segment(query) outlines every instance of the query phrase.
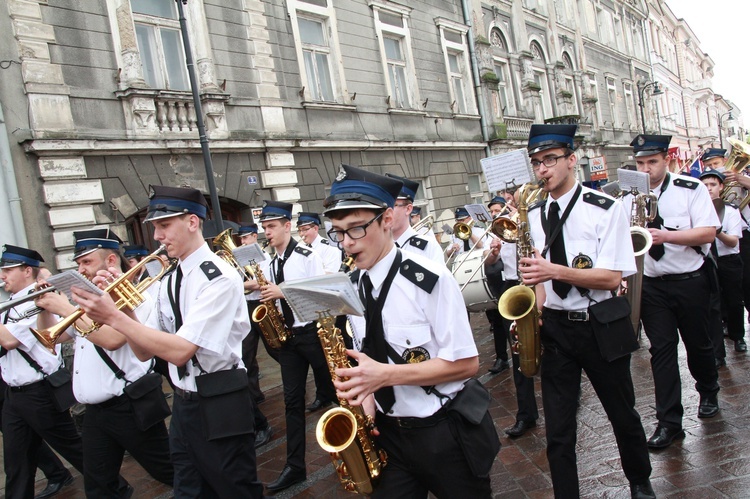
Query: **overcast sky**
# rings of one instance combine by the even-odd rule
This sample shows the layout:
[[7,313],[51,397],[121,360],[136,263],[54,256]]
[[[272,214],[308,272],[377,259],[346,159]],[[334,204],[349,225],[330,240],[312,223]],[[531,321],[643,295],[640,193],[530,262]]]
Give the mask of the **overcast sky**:
[[698,38],[702,51],[708,54],[714,62],[713,90],[734,103],[743,111],[744,127],[750,125],[750,57],[750,4],[750,0],[713,0],[709,2],[705,0],[668,0],[667,3],[676,17],[684,19]]

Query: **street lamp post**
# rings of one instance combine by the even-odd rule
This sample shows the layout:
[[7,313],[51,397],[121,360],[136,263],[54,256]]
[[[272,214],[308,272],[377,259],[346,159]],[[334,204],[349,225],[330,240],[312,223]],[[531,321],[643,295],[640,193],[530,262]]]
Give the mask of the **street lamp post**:
[[729,121],[733,119],[731,109],[727,113],[721,114],[720,115],[717,111],[718,122],[719,142],[719,147],[721,148],[723,147],[722,128],[722,122],[724,117],[727,116],[729,117]]
[[642,130],[643,134],[646,134],[646,130],[644,108],[644,98],[645,92],[648,88],[653,87],[651,95],[659,95],[664,94],[657,81],[645,83],[638,81],[637,86],[639,99],[639,103],[641,119]]

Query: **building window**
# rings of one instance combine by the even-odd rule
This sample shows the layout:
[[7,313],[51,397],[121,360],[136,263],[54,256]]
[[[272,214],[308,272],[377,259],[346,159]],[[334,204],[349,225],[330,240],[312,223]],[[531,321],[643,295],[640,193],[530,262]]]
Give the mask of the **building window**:
[[484,195],[482,187],[482,182],[481,175],[477,174],[469,174],[468,177],[468,184],[471,201],[471,203],[476,204],[484,204]]
[[612,128],[620,128],[619,117],[617,110],[617,93],[614,78],[607,77],[605,78],[607,89],[607,93],[610,110],[610,116],[612,123]]
[[414,108],[419,97],[411,45],[411,37],[407,19],[412,10],[406,7],[383,3],[379,0],[372,0],[369,5],[373,10],[377,35],[380,42],[380,47],[389,100],[389,107],[394,108]]
[[501,114],[496,114],[496,116],[504,115],[509,109],[509,103],[507,94],[508,76],[508,67],[506,61],[495,60],[494,65],[494,72],[498,79],[498,91],[497,89],[498,102]]
[[334,101],[333,87],[329,62],[330,49],[323,22],[318,20],[299,17],[298,23],[308,87],[312,100],[321,101]]
[[157,89],[188,90],[189,86],[186,68],[184,63],[185,59],[180,29],[175,3],[170,0],[131,0],[131,4],[138,48],[142,65],[144,79],[149,86]]
[[[540,111],[542,116],[536,116],[542,120],[553,116],[552,110],[551,99],[547,78],[546,67],[546,58],[539,44],[534,40],[530,45],[530,49],[533,56],[532,63],[534,74],[534,79],[539,91],[542,107]],[[538,115],[540,113],[534,113]]]
[[632,83],[626,82],[623,85],[625,101],[626,108],[627,118],[628,123],[631,129],[634,129],[637,122],[635,111],[635,106],[633,90]]
[[346,100],[346,95],[336,25],[335,11],[328,0],[288,0],[287,4],[299,63],[303,99],[307,101],[342,103]]
[[448,77],[452,111],[457,114],[476,114],[476,106],[472,90],[471,79],[469,71],[468,51],[465,38],[468,31],[466,26],[439,17],[436,21],[441,34],[441,42],[444,54]]

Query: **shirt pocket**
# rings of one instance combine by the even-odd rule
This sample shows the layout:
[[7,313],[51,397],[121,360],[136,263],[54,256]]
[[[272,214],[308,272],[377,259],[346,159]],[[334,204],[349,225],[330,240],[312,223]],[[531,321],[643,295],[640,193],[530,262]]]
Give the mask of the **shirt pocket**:
[[[597,258],[597,246],[596,241],[588,239],[574,239],[570,241],[565,240],[565,248],[569,266],[579,268],[589,268],[596,264]],[[591,262],[589,266],[589,261]]]
[[387,325],[387,336],[388,342],[397,347],[397,349],[403,350],[425,345],[430,341],[431,337],[430,328],[429,324],[418,324],[414,325]]
[[663,226],[668,229],[673,230],[686,230],[691,228],[690,217],[688,216],[682,216],[678,217],[668,217],[664,218]]

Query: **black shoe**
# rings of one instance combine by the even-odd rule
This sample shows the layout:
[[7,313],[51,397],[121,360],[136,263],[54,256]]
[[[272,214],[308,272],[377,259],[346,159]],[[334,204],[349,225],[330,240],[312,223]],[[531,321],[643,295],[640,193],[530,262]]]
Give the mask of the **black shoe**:
[[493,374],[497,374],[509,368],[511,363],[507,360],[497,359],[491,368],[487,371]]
[[70,473],[66,478],[61,481],[57,482],[48,481],[46,488],[37,495],[36,494],[35,499],[42,499],[51,497],[59,493],[62,488],[70,484],[74,481],[74,478]]
[[272,428],[269,424],[265,429],[256,431],[255,438],[255,442],[254,446],[256,449],[268,443],[271,439],[273,432]]
[[700,418],[711,418],[717,415],[719,411],[719,407],[717,394],[712,394],[714,395],[701,396],[699,407],[698,416]]
[[289,466],[285,466],[278,479],[265,486],[270,491],[276,491],[284,489],[306,480],[306,473],[302,470],[294,470]]
[[518,420],[513,426],[505,430],[506,434],[513,438],[519,437],[523,435],[531,428],[536,427],[536,422],[532,421]]
[[726,366],[726,360],[723,358],[715,358],[715,364],[717,369],[721,367]]
[[133,496],[134,492],[134,487],[128,483],[127,487],[122,496],[122,499],[129,499]]
[[313,403],[310,404],[306,409],[307,412],[314,412],[319,410],[332,404],[333,402],[329,401],[325,401],[316,398]]
[[658,425],[654,433],[647,443],[647,447],[654,449],[660,449],[668,447],[676,439],[685,437],[684,431],[680,428],[671,428],[660,425]]
[[656,497],[649,480],[644,483],[640,484],[630,484],[631,496],[632,499],[655,499]]
[[744,339],[740,339],[736,341],[735,342],[735,351],[740,352],[747,352],[747,345]]

